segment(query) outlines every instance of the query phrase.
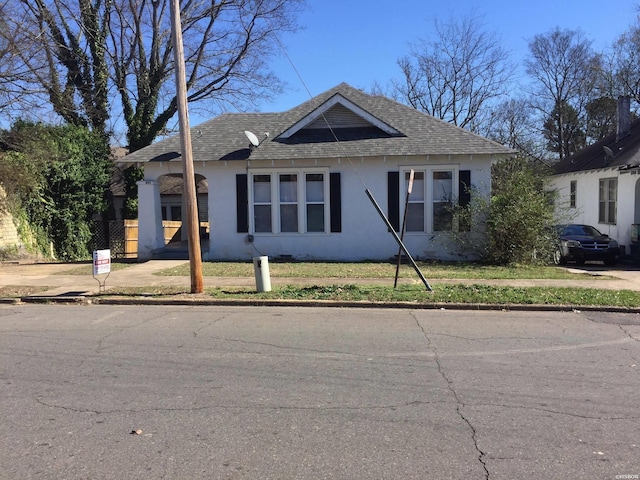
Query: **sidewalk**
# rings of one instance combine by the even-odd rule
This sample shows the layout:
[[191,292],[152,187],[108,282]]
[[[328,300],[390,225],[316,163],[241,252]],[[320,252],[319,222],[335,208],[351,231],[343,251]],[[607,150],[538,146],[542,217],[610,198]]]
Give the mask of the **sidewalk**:
[[[28,286],[51,287],[37,296],[39,296],[82,295],[98,294],[100,282],[90,275],[65,275],[59,273],[72,270],[75,266],[67,264],[41,264],[11,265],[3,264],[0,268],[0,286]],[[184,260],[152,260],[142,263],[134,263],[124,269],[112,270],[106,279],[102,276],[108,294],[109,288],[122,287],[148,287],[167,286],[184,287],[187,292],[190,288],[190,276],[172,276],[156,275],[157,272],[189,263]],[[271,285],[299,285],[346,284],[360,283],[366,284],[393,285],[393,279],[346,279],[324,278],[285,278],[271,277]],[[217,277],[203,276],[204,287],[256,287],[255,277]],[[413,279],[401,279],[400,283],[414,283]]]
[[[75,268],[72,264],[17,264],[3,263],[0,267],[0,286],[27,286],[50,287],[37,295],[49,297],[93,295],[99,292],[99,282],[90,275],[63,275],[59,273]],[[188,263],[184,260],[152,260],[142,263],[135,263],[123,269],[113,270],[105,280],[106,294],[111,288],[122,287],[146,287],[169,286],[184,287],[187,292],[190,288],[190,278],[186,276],[161,276],[154,273]],[[576,287],[640,291],[640,271],[636,269],[608,269],[595,265],[571,270],[586,275],[604,275],[614,277],[610,279],[587,278],[575,283]],[[441,279],[430,280],[428,270],[423,273],[430,285],[445,284],[472,284],[505,285],[516,287],[538,286],[567,287],[567,280],[539,280],[531,279],[515,280],[511,279],[495,280],[468,279],[463,280]],[[393,279],[349,278],[289,278],[271,277],[271,285],[311,285],[344,284],[393,285]],[[205,287],[255,287],[255,279],[251,277],[214,277],[204,276],[203,281]],[[405,284],[420,283],[419,278],[401,278],[398,283]]]

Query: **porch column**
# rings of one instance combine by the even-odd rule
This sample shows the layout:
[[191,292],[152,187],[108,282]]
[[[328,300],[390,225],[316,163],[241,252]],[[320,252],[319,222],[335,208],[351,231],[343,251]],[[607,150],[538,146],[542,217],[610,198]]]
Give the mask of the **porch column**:
[[162,222],[161,202],[160,195],[159,182],[151,180],[137,181],[138,191],[138,260],[141,261],[149,260],[152,255],[152,251],[165,246]]

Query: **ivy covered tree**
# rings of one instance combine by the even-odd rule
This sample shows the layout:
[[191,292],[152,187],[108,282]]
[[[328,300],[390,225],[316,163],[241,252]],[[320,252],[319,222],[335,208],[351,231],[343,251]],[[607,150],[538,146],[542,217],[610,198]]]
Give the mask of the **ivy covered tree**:
[[87,259],[90,255],[90,246],[92,237],[91,222],[93,217],[106,211],[105,192],[109,186],[112,164],[102,136],[83,127],[71,125],[55,126],[19,121],[14,124],[11,130],[2,135],[2,147],[4,151],[0,158],[0,169],[17,172],[29,177],[29,182],[12,185],[11,190],[14,195],[15,207],[24,212],[32,228],[36,233],[39,251],[47,252],[52,242],[56,257],[63,260]]
[[[24,74],[6,79],[12,91],[25,92],[44,106],[48,106],[68,123],[86,126],[107,135],[121,120],[125,122],[128,148],[134,151],[151,144],[177,112],[174,54],[171,32],[170,1],[88,0],[0,0],[2,15],[0,23],[0,61],[3,48],[16,52],[11,64],[12,70]],[[255,101],[282,92],[284,85],[271,70],[269,62],[279,51],[278,43],[281,34],[297,30],[296,16],[304,4],[304,0],[241,0],[207,1],[182,1],[180,14],[184,43],[188,101],[209,112],[220,112],[230,107],[242,110],[253,106]]]
[[[136,1],[118,0],[0,0],[0,108],[5,97],[14,111],[31,116],[49,108],[68,123],[88,127],[101,134],[107,146],[112,135],[126,134],[128,150],[132,152],[151,144],[177,113],[174,55],[169,0]],[[245,0],[201,1],[183,1],[180,13],[184,43],[188,101],[206,113],[219,113],[229,108],[243,110],[274,94],[282,93],[285,84],[272,72],[269,60],[278,54],[282,33],[297,31],[296,19],[304,4],[304,0]],[[139,168],[129,168],[125,173],[126,181],[135,186],[127,191],[126,218],[136,217],[137,192],[135,182],[143,174]],[[123,122],[126,132],[112,131]],[[25,104],[27,111],[18,109]],[[19,95],[23,102],[16,102]]]

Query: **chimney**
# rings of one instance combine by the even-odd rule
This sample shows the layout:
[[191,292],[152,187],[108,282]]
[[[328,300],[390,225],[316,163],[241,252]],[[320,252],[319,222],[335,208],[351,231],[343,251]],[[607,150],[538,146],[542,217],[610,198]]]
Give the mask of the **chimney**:
[[619,96],[617,103],[617,127],[616,142],[620,141],[620,140],[628,135],[630,131],[630,96]]

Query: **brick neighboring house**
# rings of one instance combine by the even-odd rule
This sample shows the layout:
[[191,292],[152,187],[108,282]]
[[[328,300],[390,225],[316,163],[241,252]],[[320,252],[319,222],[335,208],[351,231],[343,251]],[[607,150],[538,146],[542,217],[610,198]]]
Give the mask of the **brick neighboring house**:
[[627,253],[639,254],[640,206],[640,119],[631,122],[630,101],[629,97],[620,97],[618,101],[617,116],[617,132],[557,163],[554,167],[554,173],[549,180],[548,185],[557,192],[559,197],[556,204],[558,216],[568,222],[593,225],[603,233],[615,238]]
[[[410,170],[414,170],[415,178],[408,204],[405,243],[414,258],[448,260],[472,258],[471,253],[459,250],[451,232],[461,229],[451,213],[451,206],[469,201],[469,186],[485,196],[489,194],[492,163],[515,153],[501,145],[382,96],[370,95],[343,83],[296,107],[281,113],[227,113],[192,128],[192,145],[195,174],[205,179],[208,185],[207,207],[210,235],[203,248],[204,260],[246,260],[257,254],[303,260],[379,260],[392,258],[398,251],[398,246],[366,194],[366,189],[374,196],[395,229],[399,230],[403,219]],[[121,162],[143,166],[145,178],[139,184],[139,225],[138,256],[142,261],[164,246],[161,229],[162,210],[160,190],[164,176],[182,175],[180,138],[177,134],[124,157]],[[483,225],[475,224],[464,235],[482,235]],[[259,146],[252,146],[245,131],[253,132],[259,140]]]

